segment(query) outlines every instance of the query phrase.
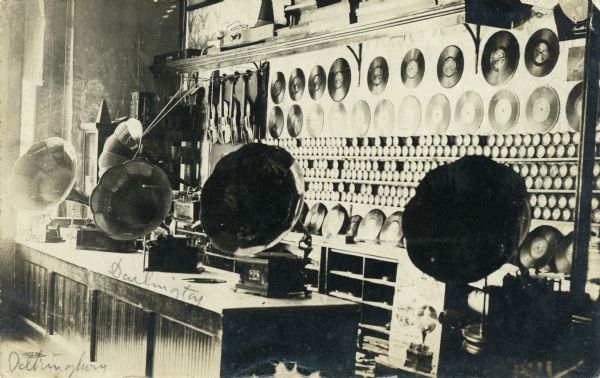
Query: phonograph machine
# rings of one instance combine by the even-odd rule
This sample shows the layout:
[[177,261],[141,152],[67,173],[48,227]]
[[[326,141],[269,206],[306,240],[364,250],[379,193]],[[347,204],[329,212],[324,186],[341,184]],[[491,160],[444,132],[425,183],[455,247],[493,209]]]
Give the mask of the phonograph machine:
[[[279,242],[298,222],[302,210],[304,186],[301,170],[290,154],[279,148],[255,143],[243,146],[220,160],[202,190],[200,219],[202,227],[210,241],[219,251],[236,255],[236,269],[242,278],[236,289],[271,297],[283,297],[295,294],[307,295],[304,270],[311,247],[310,235],[306,233],[295,253]],[[77,166],[76,153],[70,144],[59,138],[52,138],[36,143],[16,162],[10,180],[10,186],[16,209],[46,211],[67,199],[89,206],[94,220],[76,229],[77,249],[90,249],[100,251],[127,252],[136,251],[134,240],[143,238],[163,225],[171,209],[172,192],[169,174],[141,154],[143,130],[140,122],[129,118],[118,123],[113,134],[107,138],[98,163],[100,179],[89,198],[75,185]],[[201,248],[193,243],[192,238],[171,235],[166,232],[145,244],[145,250],[148,254],[148,264],[143,263],[146,270],[198,273],[197,265]],[[50,222],[40,241],[59,241],[59,227]]]

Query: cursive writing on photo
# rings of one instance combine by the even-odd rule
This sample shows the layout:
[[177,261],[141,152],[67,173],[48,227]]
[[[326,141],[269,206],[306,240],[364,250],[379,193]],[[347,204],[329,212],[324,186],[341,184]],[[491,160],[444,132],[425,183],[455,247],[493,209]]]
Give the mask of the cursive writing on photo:
[[127,282],[159,290],[169,294],[177,299],[188,300],[193,302],[199,306],[203,298],[203,297],[197,290],[193,289],[189,283],[182,288],[172,287],[164,283],[158,282],[153,278],[153,272],[144,271],[141,275],[132,274],[124,272],[121,266],[122,259],[117,262],[113,262],[108,272],[114,278]]
[[46,373],[56,375],[62,373],[71,378],[77,373],[106,373],[106,364],[90,362],[86,361],[85,352],[81,354],[77,362],[56,362],[49,356],[42,352],[31,352],[19,353],[15,351],[11,351],[9,355],[9,368],[11,372],[18,371],[32,373]]

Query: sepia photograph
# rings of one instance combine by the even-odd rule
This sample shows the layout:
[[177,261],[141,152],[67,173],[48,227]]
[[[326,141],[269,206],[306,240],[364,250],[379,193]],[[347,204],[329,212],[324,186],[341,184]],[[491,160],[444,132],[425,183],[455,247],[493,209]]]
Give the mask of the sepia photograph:
[[600,0],[0,0],[0,378],[600,378]]

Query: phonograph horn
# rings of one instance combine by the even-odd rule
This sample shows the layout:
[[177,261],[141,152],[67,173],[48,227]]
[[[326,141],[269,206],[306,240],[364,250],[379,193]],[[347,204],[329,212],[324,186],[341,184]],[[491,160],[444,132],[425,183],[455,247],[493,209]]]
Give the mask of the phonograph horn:
[[98,162],[100,180],[90,196],[90,206],[96,226],[115,240],[131,240],[142,237],[160,226],[168,214],[172,197],[170,182],[165,172],[155,164],[145,159],[133,159],[139,154],[143,129],[142,124],[138,120],[130,118],[119,123],[114,132],[106,141]]
[[522,178],[510,168],[485,157],[479,156],[467,156],[455,162],[437,168],[429,172],[417,187],[415,196],[408,203],[403,214],[402,223],[408,255],[416,267],[438,280],[445,282],[473,282],[485,277],[499,268],[516,254],[530,225],[530,215],[527,198],[527,191]]
[[239,149],[223,157],[217,164],[212,174],[206,182],[202,190],[200,218],[204,229],[214,246],[221,251],[239,256],[250,256],[273,246],[279,242],[296,224],[302,212],[304,192],[304,182],[301,170],[298,164],[288,152],[281,148],[257,143],[251,143],[243,146]]
[[77,156],[74,147],[63,139],[56,137],[52,137],[34,144],[14,164],[9,180],[9,191],[15,209],[24,210],[33,210],[42,211],[57,205],[66,200],[72,201],[86,205],[89,203],[88,196],[75,185],[77,169]]
[[105,143],[101,154],[98,161],[99,177],[101,177],[109,168],[126,162],[133,159],[140,146],[143,129],[141,122],[134,118],[130,118],[119,123],[112,135],[108,137]]

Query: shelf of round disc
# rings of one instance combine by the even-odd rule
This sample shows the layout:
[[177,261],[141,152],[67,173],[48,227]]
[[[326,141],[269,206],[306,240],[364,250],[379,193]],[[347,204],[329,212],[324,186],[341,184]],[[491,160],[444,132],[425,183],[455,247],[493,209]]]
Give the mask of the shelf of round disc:
[[403,211],[403,208],[398,207],[394,207],[364,203],[351,202],[343,201],[339,201],[306,199],[305,202],[308,204],[309,208],[316,203],[320,203],[324,204],[328,209],[336,205],[342,205],[349,211],[350,215],[354,215],[362,211],[350,211],[353,210],[365,210],[364,213],[368,212],[368,210],[375,208],[382,210],[384,213],[388,213],[390,214],[397,211]]
[[405,161],[444,161],[444,162],[456,160],[459,158],[457,157],[450,157],[428,156],[343,156],[335,155],[337,156],[317,155],[295,155],[294,158],[296,159],[319,160],[359,160],[382,161],[396,161],[400,160]]
[[365,281],[374,284],[382,285],[390,287],[395,287],[395,282],[391,281],[387,281],[382,279],[370,278],[366,278],[366,277],[362,279]]
[[[531,219],[531,225],[530,229],[532,229],[540,225],[549,225],[559,229],[567,227],[572,229],[574,225],[574,221],[557,221],[553,220],[535,219]],[[590,223],[591,227],[596,228],[600,228],[600,223]]]
[[417,187],[418,183],[413,182],[383,181],[368,180],[346,179],[336,179],[326,178],[308,177],[304,176],[304,180],[307,182],[316,182],[339,183],[345,183],[362,184],[373,185],[392,186],[396,186]]
[[530,158],[526,157],[520,158],[507,158],[493,157],[492,159],[499,162],[509,163],[532,162],[577,162],[577,157],[572,157],[550,158]]
[[331,270],[330,269],[329,274],[357,280],[363,280],[363,276],[360,274],[354,273],[347,271]]
[[342,253],[355,254],[353,255],[375,258],[381,260],[385,260],[390,262],[397,263],[401,254],[407,253],[405,249],[401,247],[384,245],[378,244],[373,241],[360,241],[350,244],[341,243],[331,244],[327,244],[326,246]]
[[375,307],[386,310],[392,310],[392,306],[386,303],[380,302],[370,301],[366,301],[364,300],[361,302],[367,305]]
[[366,329],[383,334],[389,335],[390,333],[390,331],[384,327],[383,326],[371,325],[372,324],[359,323],[359,327],[365,329]]
[[527,189],[528,193],[533,194],[574,194],[576,190],[568,189],[535,189],[529,188],[531,189]]
[[354,302],[363,303],[363,301],[359,298],[347,293],[336,291],[332,291],[328,293],[328,294],[334,297],[338,297],[337,298],[349,300]]

